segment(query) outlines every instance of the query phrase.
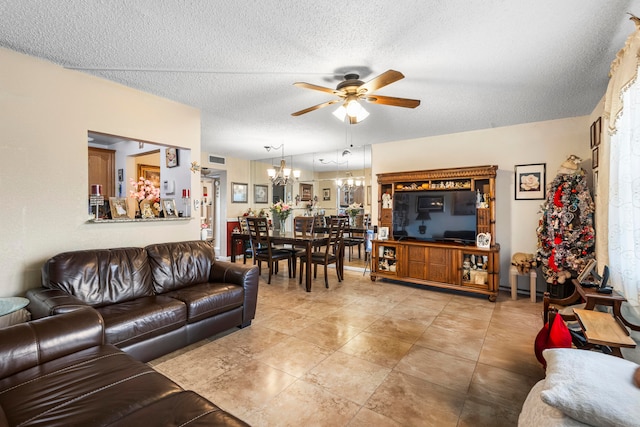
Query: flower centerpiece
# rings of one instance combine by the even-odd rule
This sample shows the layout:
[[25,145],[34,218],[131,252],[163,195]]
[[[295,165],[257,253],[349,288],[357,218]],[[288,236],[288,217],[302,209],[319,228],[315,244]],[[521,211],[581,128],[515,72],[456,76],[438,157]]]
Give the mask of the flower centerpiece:
[[130,197],[135,199],[137,201],[140,214],[142,218],[154,218],[154,213],[149,208],[143,209],[142,203],[146,200],[152,202],[153,207],[157,212],[160,208],[159,200],[160,202],[160,190],[154,186],[150,180],[146,180],[141,176],[137,182],[132,177],[130,180],[130,184],[132,188],[130,191]]
[[351,203],[345,210],[350,219],[350,221],[351,225],[355,225],[355,217],[362,212],[361,204],[357,203]]
[[292,209],[291,205],[287,204],[281,200],[271,206],[270,209],[274,220],[277,219],[280,223],[280,231],[284,231],[284,227],[286,219],[288,218],[291,213]]

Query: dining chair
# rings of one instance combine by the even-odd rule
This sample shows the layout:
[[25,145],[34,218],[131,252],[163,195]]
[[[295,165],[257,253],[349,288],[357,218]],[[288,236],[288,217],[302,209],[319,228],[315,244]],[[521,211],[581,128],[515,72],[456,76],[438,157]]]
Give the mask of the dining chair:
[[[313,236],[314,222],[314,217],[310,216],[298,216],[293,218],[293,232],[295,237],[309,237]],[[293,257],[292,262],[293,277],[295,278],[296,272],[297,259],[306,253],[306,249],[298,248],[293,246],[291,247],[285,247],[285,249],[290,251]]]
[[[243,264],[246,264],[247,258],[252,258],[254,256],[250,241],[245,241],[247,242],[243,242]],[[240,227],[240,232],[248,234],[248,228],[246,220],[247,217],[239,216],[238,220]]]
[[305,264],[313,264],[314,270],[314,278],[317,278],[317,265],[324,265],[324,271],[325,287],[328,288],[328,265],[335,264],[338,281],[342,281],[342,248],[343,244],[342,239],[343,225],[343,221],[339,219],[332,219],[330,225],[326,244],[324,251],[312,252],[309,260],[304,252],[300,257],[300,262],[299,283],[302,283],[302,280]]
[[[358,251],[358,258],[361,259],[361,252],[365,242],[364,233],[362,232],[355,232],[351,230],[351,226],[348,224],[344,230],[344,244],[345,248],[349,247],[349,261],[352,261],[353,247],[357,247]],[[354,228],[364,228],[364,214],[358,214],[355,218]]]
[[262,261],[266,262],[269,270],[268,283],[270,285],[272,274],[277,274],[279,262],[287,259],[289,279],[292,277],[292,262],[293,256],[291,251],[287,249],[281,249],[273,247],[270,240],[268,222],[266,218],[260,217],[247,217],[246,219],[249,232],[250,240],[254,255],[254,264],[257,262],[259,269],[259,274],[261,274],[261,265]]

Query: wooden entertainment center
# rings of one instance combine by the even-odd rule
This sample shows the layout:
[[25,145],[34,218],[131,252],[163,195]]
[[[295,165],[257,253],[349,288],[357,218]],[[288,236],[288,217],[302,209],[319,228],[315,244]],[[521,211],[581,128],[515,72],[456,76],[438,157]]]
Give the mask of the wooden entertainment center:
[[[483,294],[487,295],[490,301],[495,302],[498,293],[500,264],[499,259],[499,245],[495,243],[495,181],[497,166],[480,166],[474,167],[403,172],[378,174],[378,227],[387,227],[389,239],[372,241],[372,265],[371,280],[382,278],[411,283]],[[488,195],[483,199],[483,206],[476,209],[476,233],[491,233],[491,243],[489,248],[480,248],[475,244],[398,238],[394,240],[394,225],[398,227],[398,218],[394,218],[393,200],[397,193],[416,193],[427,194],[431,191],[462,191],[460,190]]]

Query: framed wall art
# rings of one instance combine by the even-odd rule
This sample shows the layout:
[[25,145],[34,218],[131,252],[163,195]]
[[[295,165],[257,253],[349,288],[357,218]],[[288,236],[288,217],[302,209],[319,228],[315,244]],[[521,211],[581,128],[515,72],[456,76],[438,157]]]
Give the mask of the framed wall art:
[[330,201],[331,199],[331,189],[329,188],[324,188],[323,191],[323,201]]
[[601,142],[602,125],[601,124],[601,117],[600,117],[592,123],[590,130],[591,139],[591,143],[590,145],[592,149],[599,146]]
[[538,164],[534,164],[516,165],[514,170],[515,184],[515,200],[542,200],[545,198],[546,176],[546,163],[542,163]]
[[262,185],[254,184],[254,202],[256,203],[260,203],[264,204],[268,203],[268,186],[266,185]]
[[167,168],[171,168],[179,166],[179,151],[177,148],[173,147],[169,147],[167,148],[166,149],[166,166]]
[[248,184],[244,183],[235,183],[231,182],[232,198],[232,203],[248,203]]
[[313,189],[313,185],[311,184],[305,184],[301,183],[300,186],[301,201],[311,201],[312,199]]
[[592,151],[592,169],[597,169],[599,164],[599,147],[596,146]]
[[138,178],[142,177],[146,180],[151,181],[155,188],[160,188],[160,166],[155,166],[142,164],[138,164]]

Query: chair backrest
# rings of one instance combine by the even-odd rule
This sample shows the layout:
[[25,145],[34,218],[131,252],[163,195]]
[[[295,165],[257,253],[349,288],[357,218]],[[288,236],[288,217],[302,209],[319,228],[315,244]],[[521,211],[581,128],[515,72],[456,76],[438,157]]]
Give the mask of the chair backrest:
[[314,228],[323,227],[325,227],[325,220],[324,216],[320,215],[317,215],[313,217],[314,219]]
[[298,216],[294,218],[294,235],[297,237],[303,237],[312,236],[313,234],[314,223],[315,221],[314,217],[308,216]]
[[329,227],[328,238],[326,248],[326,252],[327,256],[331,253],[336,254],[340,252],[340,248],[343,243],[343,239],[344,225],[346,223],[342,218],[338,217],[332,217]]
[[269,242],[269,230],[267,218],[261,217],[246,217],[246,221],[248,229],[251,244],[254,251],[255,251],[259,248],[265,248],[270,247]]

